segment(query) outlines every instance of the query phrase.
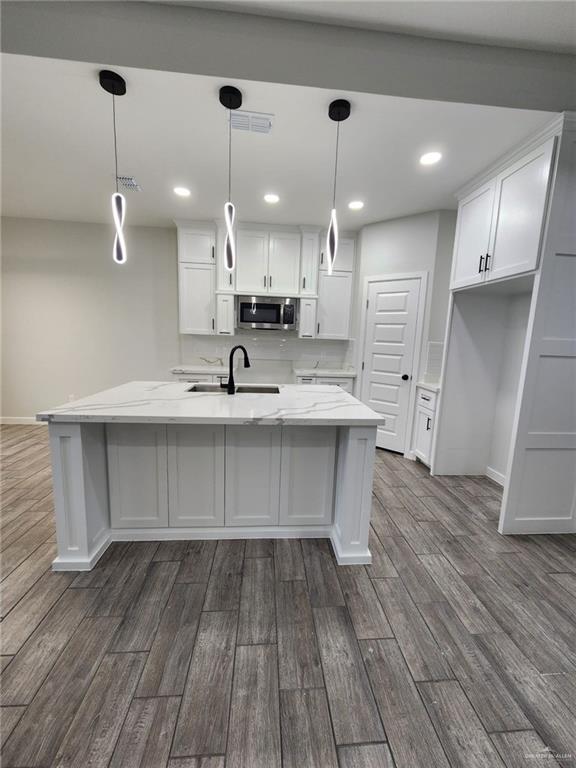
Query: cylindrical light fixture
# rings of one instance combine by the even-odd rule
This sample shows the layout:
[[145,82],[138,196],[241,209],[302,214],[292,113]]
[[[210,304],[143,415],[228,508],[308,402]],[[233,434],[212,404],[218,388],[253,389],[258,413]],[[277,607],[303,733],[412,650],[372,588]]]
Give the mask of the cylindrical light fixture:
[[332,274],[334,263],[337,255],[338,247],[338,226],[336,206],[336,197],[340,123],[349,117],[351,109],[350,102],[343,99],[331,101],[328,111],[329,118],[337,123],[336,136],[332,206],[326,240],[326,249],[328,270],[328,274]]
[[226,232],[224,246],[224,266],[227,271],[231,272],[235,269],[236,257],[236,248],[234,226],[236,213],[234,204],[232,203],[231,186],[232,153],[231,124],[231,111],[239,108],[242,104],[242,95],[239,89],[233,86],[222,86],[219,92],[219,102],[229,111],[228,118],[228,196],[227,201],[224,206],[224,219]]
[[112,96],[113,141],[114,146],[115,180],[115,191],[112,195],[111,200],[112,214],[116,232],[114,240],[112,253],[115,263],[120,264],[126,263],[127,257],[126,245],[123,230],[126,212],[126,199],[118,190],[118,161],[117,144],[115,98],[126,94],[126,82],[118,73],[108,70],[100,70],[99,75],[99,81],[102,88]]

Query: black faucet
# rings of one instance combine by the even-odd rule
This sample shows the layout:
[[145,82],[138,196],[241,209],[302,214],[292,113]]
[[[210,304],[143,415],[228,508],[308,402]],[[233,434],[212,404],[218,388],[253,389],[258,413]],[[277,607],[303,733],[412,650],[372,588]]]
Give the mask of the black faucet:
[[228,395],[235,395],[235,384],[233,372],[233,361],[235,350],[242,350],[244,357],[244,368],[250,368],[250,362],[246,348],[242,345],[237,345],[231,349],[229,357],[229,373],[228,382],[225,384],[221,382],[221,387],[227,389]]

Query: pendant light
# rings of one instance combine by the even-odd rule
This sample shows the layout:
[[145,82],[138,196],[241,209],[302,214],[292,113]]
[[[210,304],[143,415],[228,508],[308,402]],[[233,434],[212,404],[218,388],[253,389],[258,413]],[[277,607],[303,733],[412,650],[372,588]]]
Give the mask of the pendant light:
[[118,167],[115,98],[126,94],[126,81],[118,74],[109,70],[100,70],[99,75],[99,81],[102,88],[112,96],[113,139],[114,143],[115,181],[116,190],[112,195],[111,200],[112,214],[116,232],[114,240],[112,255],[116,264],[126,264],[127,256],[126,245],[123,230],[126,212],[126,199],[118,190]]
[[242,95],[239,89],[233,86],[223,86],[219,92],[219,99],[221,104],[229,111],[228,120],[228,194],[227,201],[224,206],[224,218],[226,231],[223,256],[225,269],[230,272],[234,272],[236,260],[236,248],[234,228],[235,218],[235,207],[232,202],[231,189],[232,145],[232,140],[231,111],[239,108],[242,104]]
[[337,255],[338,247],[338,226],[336,206],[337,173],[338,165],[339,139],[340,123],[348,118],[350,114],[350,102],[343,99],[331,101],[328,111],[329,118],[337,123],[333,187],[333,198],[329,224],[327,232],[326,247],[328,274],[332,274],[333,266]]

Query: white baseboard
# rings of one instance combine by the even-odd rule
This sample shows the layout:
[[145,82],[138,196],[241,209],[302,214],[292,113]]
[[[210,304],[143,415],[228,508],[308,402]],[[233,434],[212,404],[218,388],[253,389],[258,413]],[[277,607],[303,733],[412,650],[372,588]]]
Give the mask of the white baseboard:
[[568,518],[520,518],[507,523],[504,525],[500,524],[498,529],[499,533],[506,535],[557,534],[572,534],[576,533],[576,520],[572,517]]
[[113,528],[109,530],[110,541],[155,541],[178,540],[238,539],[269,538],[330,538],[332,531],[332,526],[308,526],[304,527],[288,526],[261,526],[257,527],[240,526],[210,527],[186,528],[173,527],[157,528]]
[[46,423],[37,421],[35,417],[12,417],[2,416],[0,419],[0,424],[9,425],[27,425],[46,426]]
[[342,551],[339,538],[337,532],[333,532],[330,538],[334,552],[338,565],[370,565],[372,562],[372,556],[368,548],[363,552],[359,552],[347,553]]
[[92,550],[90,555],[84,558],[76,556],[77,557],[66,556],[62,557],[58,556],[52,561],[52,571],[90,571],[102,556],[108,547],[112,540],[109,530],[107,528],[101,535]]
[[487,477],[503,487],[505,485],[506,479],[505,475],[499,472],[492,467],[486,466],[485,474]]

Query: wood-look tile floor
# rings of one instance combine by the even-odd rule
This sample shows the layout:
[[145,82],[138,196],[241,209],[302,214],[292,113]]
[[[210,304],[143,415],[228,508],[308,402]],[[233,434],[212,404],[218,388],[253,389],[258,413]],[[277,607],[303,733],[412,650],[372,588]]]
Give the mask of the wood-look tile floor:
[[576,766],[576,536],[502,537],[495,531],[501,492],[484,477],[431,478],[423,466],[383,451],[377,451],[371,539],[372,565],[336,567],[328,542],[317,540],[127,543],[113,544],[92,573],[51,573],[55,547],[48,444],[45,428],[12,426],[1,429],[3,463],[0,572],[2,597],[0,650],[2,671],[0,705],[3,768],[91,767],[96,768],[370,768],[464,768]]

